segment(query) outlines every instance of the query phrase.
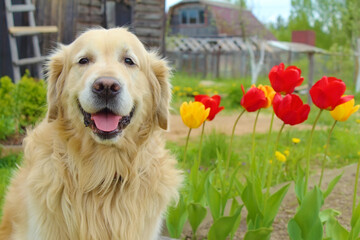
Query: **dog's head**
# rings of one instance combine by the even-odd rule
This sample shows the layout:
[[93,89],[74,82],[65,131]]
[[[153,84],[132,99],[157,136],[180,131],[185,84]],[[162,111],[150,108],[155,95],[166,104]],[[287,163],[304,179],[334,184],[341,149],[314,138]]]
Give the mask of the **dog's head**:
[[49,122],[59,119],[70,123],[74,128],[84,130],[97,141],[103,143],[113,143],[130,131],[135,132],[145,125],[167,129],[169,112],[170,88],[168,81],[169,69],[166,62],[158,57],[155,53],[147,52],[137,37],[123,28],[117,28],[109,30],[99,29],[89,30],[78,37],[74,42],[67,46],[61,45],[50,58],[48,65],[48,109],[47,118]]

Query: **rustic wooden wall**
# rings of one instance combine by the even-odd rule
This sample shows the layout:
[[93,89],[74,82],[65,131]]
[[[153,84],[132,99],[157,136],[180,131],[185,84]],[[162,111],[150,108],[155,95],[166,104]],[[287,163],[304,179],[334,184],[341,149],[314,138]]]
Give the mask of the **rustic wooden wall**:
[[37,25],[55,25],[58,27],[59,31],[57,35],[42,36],[42,48],[46,53],[49,49],[53,48],[56,42],[67,44],[71,43],[75,38],[77,34],[92,26],[105,26],[104,5],[105,0],[51,0],[53,1],[45,0],[35,0],[36,10],[36,19]]
[[164,53],[164,29],[165,23],[165,0],[133,0],[132,28],[134,32],[142,41],[148,48],[159,48],[162,53]]

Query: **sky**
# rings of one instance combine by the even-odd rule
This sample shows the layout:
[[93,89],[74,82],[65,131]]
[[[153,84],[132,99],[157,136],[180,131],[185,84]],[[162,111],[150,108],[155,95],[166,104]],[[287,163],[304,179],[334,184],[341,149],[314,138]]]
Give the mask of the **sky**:
[[[280,15],[286,20],[287,20],[290,14],[290,1],[292,0],[247,0],[247,5],[248,7],[252,12],[262,23],[266,23],[275,22],[278,16]],[[166,9],[167,9],[171,6],[181,1],[182,0],[165,0],[166,2]]]

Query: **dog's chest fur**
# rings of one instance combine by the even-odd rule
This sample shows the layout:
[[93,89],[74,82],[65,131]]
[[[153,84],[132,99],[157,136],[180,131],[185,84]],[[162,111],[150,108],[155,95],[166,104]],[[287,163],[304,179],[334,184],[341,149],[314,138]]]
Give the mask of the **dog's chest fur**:
[[[28,223],[29,229],[29,239],[69,239],[73,240],[80,239],[88,240],[95,239],[118,239],[135,240],[154,239],[159,233],[163,213],[168,202],[177,195],[177,188],[181,179],[179,171],[175,169],[175,161],[156,141],[148,146],[144,145],[139,153],[143,156],[138,156],[130,162],[123,161],[115,148],[98,154],[95,147],[93,153],[87,156],[91,159],[73,159],[79,157],[71,155],[71,149],[55,152],[65,146],[51,146],[56,149],[51,155],[50,159],[40,159],[43,151],[43,156],[49,156],[47,146],[36,146],[38,159],[30,172],[32,181],[28,183],[29,203],[28,210],[32,220]],[[27,141],[27,148],[35,148],[36,142]],[[137,162],[138,159],[145,159],[147,162]],[[78,147],[74,143],[70,143],[72,147]],[[43,179],[48,179],[47,183]]]

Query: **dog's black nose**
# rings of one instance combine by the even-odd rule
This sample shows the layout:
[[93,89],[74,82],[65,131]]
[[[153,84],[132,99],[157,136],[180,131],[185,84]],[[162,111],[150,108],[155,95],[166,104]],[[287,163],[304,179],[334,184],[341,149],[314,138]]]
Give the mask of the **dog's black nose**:
[[107,97],[105,98],[113,97],[119,93],[121,89],[121,86],[117,80],[113,78],[107,77],[102,77],[95,80],[95,81],[92,86],[92,91],[96,94],[101,97]]

